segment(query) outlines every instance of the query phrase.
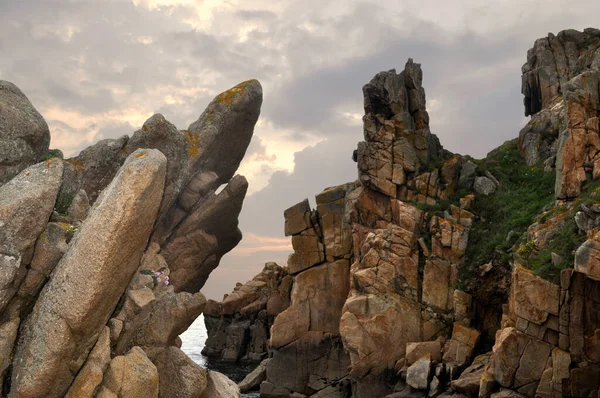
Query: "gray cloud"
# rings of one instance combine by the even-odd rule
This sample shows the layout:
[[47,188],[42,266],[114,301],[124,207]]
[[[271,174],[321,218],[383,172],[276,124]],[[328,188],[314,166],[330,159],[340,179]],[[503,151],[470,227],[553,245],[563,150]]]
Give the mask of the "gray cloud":
[[[272,128],[258,127],[246,156],[262,163],[255,174],[262,178],[271,174],[268,186],[246,199],[240,221],[244,234],[282,236],[283,210],[306,197],[312,199],[322,188],[354,180],[357,173],[350,156],[362,136],[361,125],[351,124],[344,113],[363,114],[361,87],[381,70],[402,69],[408,57],[422,64],[433,131],[448,150],[480,157],[505,140],[515,137],[524,118],[520,90],[520,68],[535,39],[566,28],[580,29],[597,24],[600,3],[594,0],[582,1],[566,11],[562,1],[532,2],[517,1],[481,3],[465,0],[446,5],[430,0],[417,3],[345,1],[287,0],[273,5],[249,0],[242,7],[216,9],[206,29],[183,23],[196,13],[191,5],[148,9],[124,0],[107,2],[23,0],[16,2],[0,1],[0,77],[18,85],[42,113],[57,108],[79,112],[81,116],[105,115],[83,125],[71,119],[47,121],[57,128],[55,136],[74,138],[70,147],[79,149],[87,143],[92,128],[97,130],[94,140],[130,134],[138,128],[117,113],[132,108],[145,118],[158,111],[182,129],[198,118],[215,94],[249,78],[258,78],[264,86],[263,119],[272,122]],[[282,259],[283,253],[265,251],[252,256],[226,256],[221,267],[209,282],[213,297],[229,291],[234,282],[227,277],[228,270],[243,270],[249,275],[255,274],[270,255]],[[282,157],[271,140],[275,139],[293,144],[322,141],[295,154],[295,169],[290,173],[277,170],[274,162]],[[235,29],[244,25],[243,36]]]

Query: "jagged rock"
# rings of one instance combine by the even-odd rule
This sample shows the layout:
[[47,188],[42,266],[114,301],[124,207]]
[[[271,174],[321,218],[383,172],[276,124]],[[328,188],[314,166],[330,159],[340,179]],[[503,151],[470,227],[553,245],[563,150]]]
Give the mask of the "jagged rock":
[[[286,393],[290,395],[290,391],[306,395],[310,395],[346,377],[349,364],[348,356],[345,352],[341,340],[338,336],[318,331],[312,331],[304,333],[303,337],[274,351],[273,356],[267,365],[267,380],[261,384],[261,395],[268,397],[276,397]],[[277,380],[277,388],[268,382],[270,380]]]
[[497,187],[495,183],[490,178],[486,177],[475,177],[473,188],[477,193],[484,195],[489,195],[495,192]]
[[425,94],[422,84],[422,72],[420,66],[409,59],[400,75],[394,70],[379,73],[367,84],[363,87],[365,109],[364,126],[365,141],[358,144],[357,156],[360,180],[363,185],[393,198],[397,196],[397,186],[405,185],[407,174],[412,175],[422,167],[426,167],[431,160],[436,159],[441,155],[442,150],[438,140],[429,130],[429,116],[425,108]]
[[7,81],[0,80],[0,186],[9,181],[23,170],[31,165],[42,161],[49,154],[50,134],[48,125],[40,114],[16,85]]
[[75,378],[66,395],[65,398],[82,398],[91,397],[96,389],[102,382],[104,373],[111,361],[110,328],[104,327],[94,347],[87,358],[85,363]]
[[159,379],[159,398],[166,398],[177,397],[186,398],[199,398],[203,396],[208,384],[206,369],[199,366],[178,348],[172,346],[163,350],[154,357],[152,361],[157,368]]
[[416,389],[424,390],[428,388],[431,368],[432,362],[430,353],[426,355],[415,362],[415,363],[408,367],[406,379],[407,384]]
[[31,261],[31,255],[34,249],[33,245],[44,229],[52,213],[60,184],[63,171],[63,165],[61,159],[53,159],[27,168],[10,181],[0,187],[0,312],[4,310],[9,301],[17,291],[22,280],[27,272],[26,267]]
[[466,327],[456,321],[453,326],[452,337],[451,339],[444,348],[443,361],[449,363],[455,363],[461,365],[467,363],[470,359],[479,340],[480,332],[474,329]]
[[270,343],[272,347],[282,347],[301,337],[305,333],[311,331],[319,331],[335,334],[339,333],[339,321],[342,309],[349,290],[349,265],[347,260],[340,260],[333,263],[328,263],[306,270],[298,275],[294,284],[291,296],[291,306],[277,317],[272,327]]
[[514,308],[516,315],[523,318],[540,325],[545,322],[549,314],[555,315],[559,315],[560,288],[557,286],[539,277],[535,276],[532,272],[521,267],[515,267],[512,275],[513,285],[512,292],[513,296]]
[[[72,241],[68,251],[58,264],[50,281],[44,288],[25,327],[22,339],[15,354],[12,391],[20,396],[59,396],[65,393],[73,379],[73,371],[80,368],[136,269],[150,234],[161,200],[166,168],[166,158],[157,150],[138,150],[132,154],[98,201],[97,205]],[[115,252],[121,253],[117,258]]]
[[200,398],[240,398],[240,390],[236,383],[231,380],[224,375],[218,372],[212,371],[208,371],[207,380],[207,387],[204,393]]
[[218,264],[222,256],[236,246],[241,239],[241,233],[238,228],[238,218],[248,186],[246,179],[238,175],[233,178],[219,194],[212,193],[208,198],[191,209],[189,214],[173,232],[162,247],[161,254],[170,266],[170,282],[176,291],[183,291],[194,293],[200,290],[206,281],[209,275]]
[[308,199],[305,200],[285,210],[284,213],[285,224],[284,231],[285,236],[292,236],[300,233],[311,227],[310,216],[311,211]]
[[462,166],[458,183],[458,186],[461,188],[470,189],[474,184],[477,167],[477,165],[468,159]]
[[537,39],[533,47],[527,53],[527,63],[522,66],[522,91],[524,95],[525,115],[533,115],[552,104],[559,94],[567,91],[565,85],[574,77],[589,69],[600,69],[600,56],[598,52],[600,31],[590,28],[580,32],[571,29],[562,31],[556,35],[549,33],[547,38]]
[[316,196],[317,210],[320,216],[320,224],[322,229],[323,239],[323,243],[328,257],[328,261],[332,261],[335,258],[341,258],[349,255],[352,247],[352,239],[351,228],[345,216],[346,202],[346,194],[353,189],[353,183],[339,186],[328,188]]
[[159,375],[156,367],[147,357],[142,349],[138,347],[133,347],[127,354],[114,357],[110,362],[102,380],[102,388],[108,390],[119,397],[128,398],[136,398],[140,397],[159,398]]
[[266,380],[266,366],[270,359],[265,359],[237,385],[240,387],[241,392],[245,392],[257,389],[259,388],[261,383]]
[[66,214],[74,220],[82,221],[86,218],[89,212],[90,208],[89,200],[85,191],[81,190],[74,196],[73,200],[69,206]]
[[208,106],[199,119],[190,125],[186,133],[186,137],[190,146],[190,156],[195,164],[202,164],[204,169],[214,171],[219,178],[219,184],[227,182],[232,178],[240,163],[250,142],[255,124],[258,119],[263,98],[261,84],[256,80],[248,80],[218,95]]
[[589,239],[581,245],[577,250],[575,256],[575,270],[582,273],[595,280],[600,280],[600,244],[597,240]]
[[431,342],[423,342],[407,343],[406,348],[406,365],[409,366],[416,362],[418,360],[426,355],[429,355],[431,360],[438,363],[441,359],[441,345],[439,341],[433,341]]
[[[208,337],[202,354],[212,357],[224,358],[224,350],[235,354],[232,359],[262,360],[267,354],[269,333],[274,317],[288,308],[290,300],[291,278],[287,275],[286,270],[275,263],[266,263],[264,269],[250,281],[243,285],[238,286],[220,303],[209,300],[204,311],[204,316]],[[241,335],[242,339],[234,339],[232,334]]]
[[459,392],[471,397],[477,396],[480,389],[480,382],[486,366],[490,362],[491,353],[488,353],[475,357],[472,364],[463,371],[458,379],[451,381],[451,387],[453,391]]
[[121,334],[115,349],[115,353],[122,354],[134,346],[139,346],[147,350],[154,348],[175,345],[175,339],[188,328],[201,313],[206,303],[206,299],[200,292],[193,294],[185,292],[175,293],[168,291],[145,307],[125,328]]

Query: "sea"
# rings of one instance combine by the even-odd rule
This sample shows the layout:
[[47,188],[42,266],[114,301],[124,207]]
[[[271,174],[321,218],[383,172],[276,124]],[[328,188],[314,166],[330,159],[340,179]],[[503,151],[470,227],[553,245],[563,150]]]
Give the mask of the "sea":
[[[206,357],[200,353],[204,347],[207,337],[207,332],[204,321],[203,315],[200,315],[188,329],[180,336],[183,343],[181,349],[193,360],[201,366],[211,370],[217,371],[224,374],[237,383],[243,380],[247,374],[254,370],[258,364],[235,363],[220,361]],[[243,393],[240,395],[245,398],[256,398],[261,396],[258,391],[253,392]]]

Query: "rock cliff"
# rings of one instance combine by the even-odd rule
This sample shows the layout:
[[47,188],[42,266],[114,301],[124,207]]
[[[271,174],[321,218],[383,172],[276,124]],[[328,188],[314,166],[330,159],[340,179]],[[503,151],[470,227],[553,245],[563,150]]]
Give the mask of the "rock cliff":
[[[290,306],[281,306],[270,328],[269,357],[243,385],[245,389],[259,384],[262,397],[492,397],[521,397],[598,396],[600,392],[600,285],[600,184],[599,91],[600,75],[600,31],[588,28],[583,32],[568,30],[536,41],[522,69],[525,114],[532,117],[515,140],[509,141],[480,160],[447,152],[430,130],[420,65],[409,59],[403,71],[380,72],[364,88],[364,139],[353,156],[358,163],[358,181],[326,189],[316,197],[316,210],[305,200],[285,210],[285,235],[290,236],[294,250],[282,272]],[[214,318],[207,318],[211,339],[221,341],[221,352],[236,351],[233,327],[225,335],[215,322],[223,322],[225,303],[249,297],[254,281],[237,289],[221,303],[213,303]],[[253,307],[243,302],[227,318],[243,321]],[[271,295],[282,290],[274,286],[269,291]]]
[[237,220],[247,188],[245,177],[234,175],[250,141],[262,102],[262,89],[258,81],[250,79],[215,97],[197,121],[181,132],[160,114],[152,116],[130,137],[101,141],[73,158],[63,160],[57,151],[48,152],[49,134],[46,123],[19,89],[10,83],[0,81],[0,185],[0,279],[0,378],[3,396],[19,397],[225,397],[240,396],[239,388],[226,377],[198,366],[180,350],[179,336],[203,312],[207,301],[199,291],[224,254],[231,250],[241,239]]

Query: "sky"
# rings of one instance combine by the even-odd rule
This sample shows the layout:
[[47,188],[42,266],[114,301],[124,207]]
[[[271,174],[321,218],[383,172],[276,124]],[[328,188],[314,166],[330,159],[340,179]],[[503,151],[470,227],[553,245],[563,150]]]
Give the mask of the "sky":
[[324,188],[356,180],[358,171],[350,156],[362,137],[363,87],[379,70],[402,70],[409,56],[422,65],[431,128],[447,150],[479,158],[508,139],[514,138],[527,120],[523,112],[520,69],[535,39],[566,29],[598,28],[599,0],[579,0],[576,7],[565,7],[565,1],[503,0],[394,0],[365,1],[349,0],[0,0],[0,79],[11,81],[21,88],[48,123],[52,134],[51,147],[61,149],[66,156],[75,156],[82,149],[102,139],[130,135],[155,113],[161,113],[181,130],[197,119],[214,96],[242,81],[255,77],[263,85],[264,101],[254,136],[238,172],[246,176],[251,186],[239,219],[244,240],[224,257],[202,290],[207,297],[219,300],[239,282],[249,281],[269,260],[284,265],[291,250],[290,239],[283,236],[283,210],[308,197],[314,207],[314,196]]

